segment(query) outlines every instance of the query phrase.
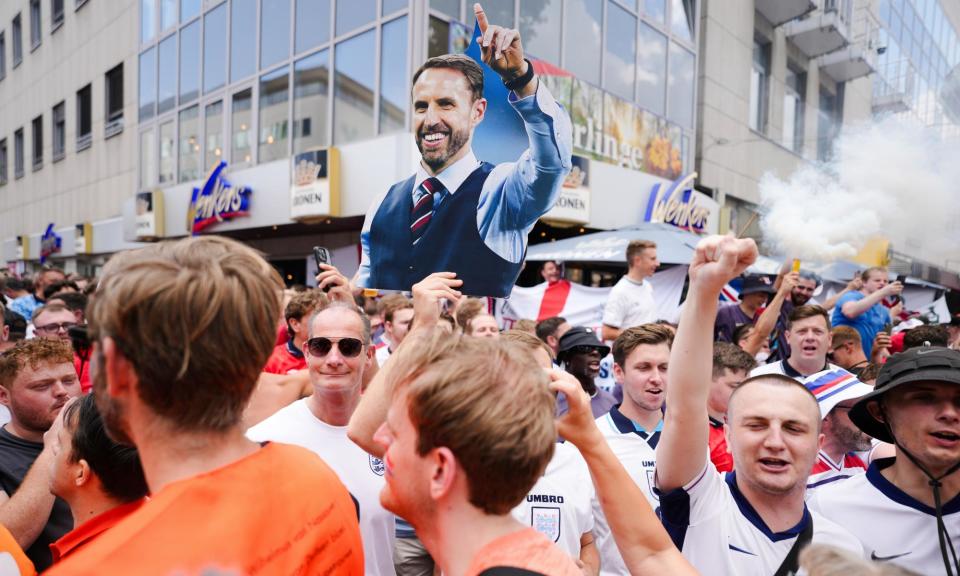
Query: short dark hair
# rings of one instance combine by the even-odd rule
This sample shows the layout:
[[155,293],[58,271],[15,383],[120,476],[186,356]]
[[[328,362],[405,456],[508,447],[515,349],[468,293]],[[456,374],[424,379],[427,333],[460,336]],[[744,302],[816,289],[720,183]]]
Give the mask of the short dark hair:
[[945,349],[949,344],[949,333],[947,329],[944,325],[923,325],[908,330],[904,333],[903,344],[903,351],[913,348],[923,346],[928,342],[930,346],[944,347]]
[[43,293],[44,300],[50,299],[52,295],[61,291],[65,288],[70,288],[78,292],[81,291],[79,287],[74,281],[68,280],[64,280],[55,282],[45,287]]
[[624,369],[626,360],[633,351],[641,345],[659,345],[664,344],[671,349],[674,337],[673,330],[663,325],[650,323],[629,328],[621,333],[614,342],[612,349],[614,362]]
[[568,321],[564,317],[558,316],[554,316],[540,321],[536,324],[535,331],[537,337],[542,341],[546,342],[547,337],[555,335],[559,327]]
[[645,249],[656,249],[657,245],[656,242],[648,240],[632,240],[628,245],[626,251],[626,255],[625,255],[628,266],[632,264],[634,258],[642,253]]
[[89,296],[81,292],[58,292],[51,295],[47,300],[61,300],[64,304],[66,308],[73,312],[84,312],[86,308],[89,298]]
[[9,341],[15,341],[24,340],[26,336],[27,326],[27,321],[21,314],[9,309],[4,309],[4,324],[10,328],[9,335]]
[[484,85],[483,70],[477,62],[467,56],[458,54],[445,54],[428,59],[413,75],[411,87],[415,86],[420,76],[425,70],[433,68],[443,68],[457,70],[464,75],[470,88],[473,101],[483,97]]
[[737,344],[740,340],[744,338],[750,330],[754,328],[755,325],[752,323],[746,323],[738,326],[734,329],[732,336],[732,343]]
[[110,496],[124,502],[132,502],[147,496],[148,488],[136,447],[119,444],[113,441],[106,432],[93,394],[87,394],[65,407],[63,416],[65,428],[70,431],[72,451],[70,457],[71,462],[86,461],[101,483],[105,492]]
[[818,305],[806,304],[808,305],[799,306],[793,309],[788,316],[787,330],[790,330],[794,322],[801,320],[818,316],[822,317],[825,322],[827,331],[831,331],[831,322],[828,312],[822,307]]
[[757,364],[755,358],[734,343],[724,342],[715,342],[713,353],[713,379],[722,376],[724,370],[736,371],[741,370],[749,372],[755,368]]

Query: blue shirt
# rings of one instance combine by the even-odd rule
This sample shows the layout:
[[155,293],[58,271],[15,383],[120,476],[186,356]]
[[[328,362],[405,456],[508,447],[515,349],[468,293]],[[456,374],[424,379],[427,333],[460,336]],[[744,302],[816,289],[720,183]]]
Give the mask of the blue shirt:
[[[477,209],[477,229],[486,246],[506,260],[517,263],[523,258],[528,234],[538,219],[554,205],[566,175],[571,169],[572,129],[569,117],[541,81],[534,95],[520,99],[511,91],[508,100],[524,121],[530,145],[517,162],[498,164],[484,182]],[[470,149],[465,156],[435,176],[451,195],[481,164]],[[361,233],[362,256],[356,284],[366,287],[370,275],[370,228],[374,217],[387,192],[377,197],[367,213]],[[417,170],[413,188],[414,200],[423,181],[430,177],[421,162]]]
[[860,315],[850,318],[843,314],[842,308],[845,303],[862,300],[866,295],[858,291],[852,291],[840,297],[835,306],[832,317],[832,326],[849,326],[855,328],[860,335],[864,352],[867,357],[871,358],[872,343],[878,332],[882,331],[891,321],[889,310],[879,302]]
[[32,321],[32,315],[35,310],[42,305],[33,294],[28,294],[28,295],[16,298],[10,304],[9,309],[21,315],[28,323]]

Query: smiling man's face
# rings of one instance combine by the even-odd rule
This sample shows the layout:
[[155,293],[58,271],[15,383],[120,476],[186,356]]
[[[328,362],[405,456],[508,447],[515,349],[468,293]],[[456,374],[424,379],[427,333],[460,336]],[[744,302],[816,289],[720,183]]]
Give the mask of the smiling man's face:
[[424,163],[436,174],[461,158],[468,150],[474,127],[482,120],[486,104],[482,98],[475,100],[466,76],[457,70],[448,68],[430,68],[423,71],[413,88],[413,128],[415,139]]

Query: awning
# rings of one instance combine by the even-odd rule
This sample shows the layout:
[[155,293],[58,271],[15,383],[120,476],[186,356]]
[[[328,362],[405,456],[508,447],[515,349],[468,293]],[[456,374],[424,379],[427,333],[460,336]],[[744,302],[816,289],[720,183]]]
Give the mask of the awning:
[[526,261],[541,261],[556,260],[568,262],[605,263],[626,265],[625,256],[627,245],[634,240],[649,240],[657,243],[657,255],[662,264],[689,264],[695,248],[700,236],[670,225],[659,223],[643,223],[611,231],[598,232],[561,240],[528,246]]

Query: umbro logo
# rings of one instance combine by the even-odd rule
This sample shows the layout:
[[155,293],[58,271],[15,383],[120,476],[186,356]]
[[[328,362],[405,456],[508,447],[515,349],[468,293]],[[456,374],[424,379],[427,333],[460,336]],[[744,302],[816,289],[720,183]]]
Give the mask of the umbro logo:
[[905,553],[897,554],[886,556],[880,556],[876,554],[876,550],[871,553],[871,560],[879,562],[888,561],[910,554],[913,551],[909,551]]

